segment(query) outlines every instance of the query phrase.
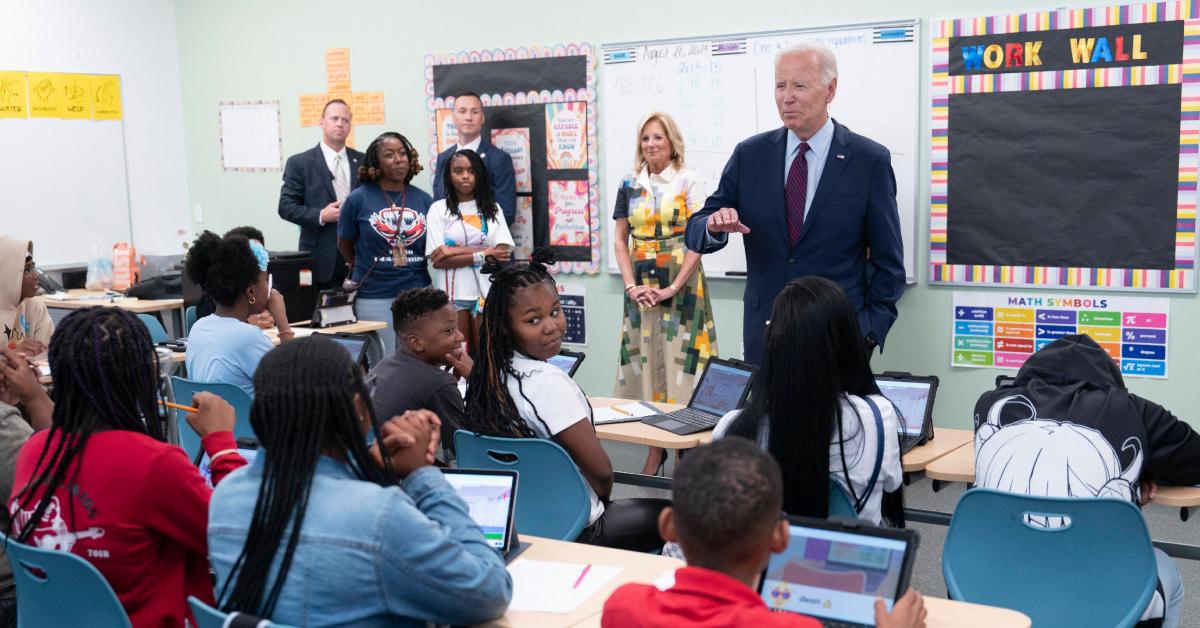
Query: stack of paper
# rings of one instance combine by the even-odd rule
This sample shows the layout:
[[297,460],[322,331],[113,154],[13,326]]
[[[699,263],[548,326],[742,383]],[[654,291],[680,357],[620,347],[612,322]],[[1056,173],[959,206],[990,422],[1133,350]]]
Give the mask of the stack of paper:
[[658,415],[660,411],[646,404],[639,402],[632,402],[619,405],[595,409],[593,414],[594,424],[599,425],[609,423],[618,423],[638,420],[642,418]]
[[620,573],[621,567],[520,559],[508,566],[513,582],[513,594],[508,610],[557,613],[570,613],[590,597],[598,592]]

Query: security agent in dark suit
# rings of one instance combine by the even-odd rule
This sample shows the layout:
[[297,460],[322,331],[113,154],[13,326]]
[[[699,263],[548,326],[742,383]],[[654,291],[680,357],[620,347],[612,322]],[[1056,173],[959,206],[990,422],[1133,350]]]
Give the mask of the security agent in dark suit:
[[858,322],[867,351],[882,345],[898,314],[896,304],[905,287],[903,248],[895,196],[896,186],[888,149],[829,118],[828,107],[837,90],[836,58],[829,49],[817,44],[802,43],[778,52],[775,64],[775,98],[784,128],[754,136],[738,144],[724,170],[717,190],[687,222],[686,246],[700,253],[712,253],[724,247],[731,232],[743,233],[748,274],[744,298],[743,342],[746,361],[759,364],[763,355],[766,323],[776,296],[791,278],[817,274],[838,283],[858,313]]
[[346,265],[336,247],[336,234],[341,202],[358,183],[358,170],[363,161],[363,153],[346,147],[345,142],[351,128],[351,110],[343,100],[335,99],[325,104],[319,125],[322,130],[322,141],[315,147],[290,157],[286,163],[278,208],[280,217],[301,227],[298,249],[311,252],[315,258],[314,281],[318,289],[327,289],[341,285],[346,275]]
[[455,97],[452,118],[458,134],[457,144],[448,148],[437,156],[432,180],[434,200],[442,200],[446,195],[442,174],[450,157],[459,150],[466,149],[474,150],[484,162],[496,202],[500,205],[507,224],[512,225],[516,215],[515,175],[512,159],[506,152],[494,146],[481,134],[485,121],[481,98],[473,92],[465,92]]

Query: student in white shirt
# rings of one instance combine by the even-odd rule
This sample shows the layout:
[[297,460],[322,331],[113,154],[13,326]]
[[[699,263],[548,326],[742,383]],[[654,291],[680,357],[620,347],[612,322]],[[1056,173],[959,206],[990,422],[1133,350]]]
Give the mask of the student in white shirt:
[[554,280],[544,266],[554,261],[548,249],[536,249],[529,263],[502,268],[494,259],[485,264],[484,272],[492,275],[492,292],[484,307],[475,364],[469,376],[463,428],[484,435],[549,439],[563,447],[572,457],[588,486],[592,505],[587,526],[575,541],[638,551],[648,551],[662,546],[657,524],[659,513],[669,504],[668,500],[643,498],[609,501],[614,478],[611,461],[601,446],[593,427],[591,407],[582,391],[568,375],[545,360],[559,353],[566,327]]
[[431,205],[427,217],[426,254],[434,268],[432,286],[447,292],[458,317],[458,327],[465,334],[468,348],[473,351],[478,341],[478,318],[491,285],[479,272],[486,258],[490,256],[501,262],[509,261],[514,243],[488,179],[486,167],[476,151],[465,149],[453,154],[440,174],[447,196]]
[[[714,430],[714,438],[733,434],[757,442],[779,462],[784,479],[784,511],[790,514],[825,518],[828,514],[830,477],[841,484],[853,502],[861,502],[860,518],[878,523],[882,520],[901,528],[904,524],[901,465],[898,432],[899,418],[892,404],[881,395],[872,374],[855,313],[837,283],[811,275],[789,282],[774,302],[766,335],[764,362],[755,377],[747,408],[724,415]],[[878,409],[883,428],[882,433],[877,429],[872,403]],[[869,483],[879,460],[879,470],[873,487]],[[882,457],[876,455],[882,435]]]

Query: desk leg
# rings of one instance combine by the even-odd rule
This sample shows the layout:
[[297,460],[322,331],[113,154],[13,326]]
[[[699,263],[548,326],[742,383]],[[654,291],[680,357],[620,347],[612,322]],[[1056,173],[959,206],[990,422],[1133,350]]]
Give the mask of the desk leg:
[[672,479],[668,477],[648,475],[618,471],[614,471],[614,482],[624,484],[666,490],[671,490],[672,486]]
[[941,481],[936,479],[931,479],[931,485],[932,491],[935,493],[940,491],[943,486]]
[[1180,510],[1180,519],[1185,522],[1189,520],[1191,508],[1187,507],[1181,507]]

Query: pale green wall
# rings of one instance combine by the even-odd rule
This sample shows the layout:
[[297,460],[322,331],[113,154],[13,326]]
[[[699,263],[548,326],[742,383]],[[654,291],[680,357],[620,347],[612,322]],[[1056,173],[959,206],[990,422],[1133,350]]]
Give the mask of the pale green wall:
[[[330,47],[350,47],[352,85],[358,90],[385,91],[387,126],[357,128],[359,148],[384,129],[403,131],[426,154],[428,126],[423,73],[425,53],[579,42],[603,43],[655,38],[747,32],[917,17],[923,19],[922,76],[926,76],[929,20],[945,16],[1040,10],[1053,5],[1048,2],[988,0],[970,3],[928,0],[810,2],[771,0],[659,0],[606,0],[594,3],[535,0],[512,2],[468,0],[435,4],[399,1],[316,2],[309,0],[176,0],[189,186],[189,208],[202,204],[204,221],[193,226],[218,231],[246,222],[261,227],[273,248],[294,247],[296,229],[276,216],[279,174],[221,173],[217,137],[217,102],[238,99],[279,99],[282,104],[285,155],[311,147],[320,139],[317,128],[298,128],[298,94],[324,90],[323,51]],[[938,374],[942,379],[935,418],[938,425],[967,427],[975,400],[999,371],[949,368],[950,290],[924,286],[927,274],[924,266],[900,303],[900,319],[890,335],[887,353],[875,359],[874,368]],[[606,273],[578,280],[588,288],[589,355],[577,378],[590,395],[610,394],[616,364],[622,287],[618,278]],[[1199,426],[1191,397],[1200,372],[1192,354],[1200,339],[1188,323],[1200,312],[1194,295],[1172,298],[1171,378],[1166,381],[1130,380],[1133,391],[1159,401]],[[719,344],[727,356],[740,352],[742,281],[721,279],[711,282]],[[927,263],[927,216],[919,211],[920,262]],[[928,136],[927,85],[922,84],[921,138]],[[921,141],[919,173],[928,172],[928,143]],[[927,179],[919,183],[919,207],[928,203]],[[428,190],[424,174],[417,183]]]

